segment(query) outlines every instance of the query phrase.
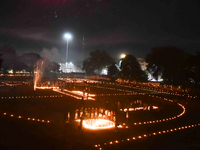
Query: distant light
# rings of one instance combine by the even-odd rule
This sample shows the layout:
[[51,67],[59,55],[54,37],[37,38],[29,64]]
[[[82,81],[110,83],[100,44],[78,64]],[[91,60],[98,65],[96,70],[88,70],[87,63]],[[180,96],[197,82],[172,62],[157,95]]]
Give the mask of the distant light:
[[107,75],[108,73],[108,69],[107,68],[103,68],[101,74],[103,75]]
[[126,57],[126,54],[121,54],[120,57],[121,59]]
[[69,65],[73,65],[72,61],[71,63],[70,61]]
[[72,37],[71,34],[67,33],[65,33],[64,36],[64,38],[69,39],[73,38]]

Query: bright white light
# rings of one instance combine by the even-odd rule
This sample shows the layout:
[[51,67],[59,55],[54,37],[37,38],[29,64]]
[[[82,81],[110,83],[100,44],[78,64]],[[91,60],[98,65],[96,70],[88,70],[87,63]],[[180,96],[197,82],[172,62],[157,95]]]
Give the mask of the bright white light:
[[64,38],[69,39],[73,38],[72,37],[71,34],[67,33],[65,35],[64,33]]
[[13,73],[13,69],[9,70],[8,69],[8,73]]
[[106,129],[113,128],[115,127],[115,123],[109,120],[101,119],[86,119],[88,120],[83,120],[83,127],[89,129]]
[[69,72],[67,73],[72,72],[76,72],[77,70],[77,66],[72,62],[65,62],[67,63],[62,63],[60,64],[60,68],[62,71],[63,72]]
[[101,74],[106,75],[108,74],[108,69],[107,68],[103,68]]
[[126,54],[121,54],[120,57],[121,59],[126,57]]
[[162,79],[155,80],[154,78],[149,78],[148,81],[157,82],[155,81],[162,82],[164,80]]

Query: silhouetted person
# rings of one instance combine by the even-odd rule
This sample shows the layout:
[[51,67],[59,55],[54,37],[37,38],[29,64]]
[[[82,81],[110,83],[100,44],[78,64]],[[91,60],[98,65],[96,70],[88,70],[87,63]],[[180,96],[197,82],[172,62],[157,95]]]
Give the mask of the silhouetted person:
[[68,119],[68,115],[67,112],[64,112],[64,123],[66,123]]

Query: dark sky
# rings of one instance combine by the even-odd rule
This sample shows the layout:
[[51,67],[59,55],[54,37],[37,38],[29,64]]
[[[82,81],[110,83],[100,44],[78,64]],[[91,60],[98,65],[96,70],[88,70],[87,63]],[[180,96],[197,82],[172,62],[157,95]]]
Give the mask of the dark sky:
[[137,57],[144,57],[153,47],[164,46],[176,46],[190,53],[195,54],[196,51],[200,51],[200,23],[199,19],[200,11],[200,4],[199,0],[121,0],[122,1],[116,0],[4,0],[0,6],[1,15],[0,16],[0,46],[7,44],[15,48],[18,55],[30,52],[45,53],[45,51],[49,51],[52,56],[59,57],[55,61],[64,60],[66,42],[63,38],[63,34],[66,32],[70,32],[73,37],[69,42],[69,57],[70,61],[76,61],[81,60],[82,43],[83,35],[85,38],[84,58],[88,57],[89,52],[97,49],[101,50],[105,50],[113,57],[117,59],[122,52],[133,54]]

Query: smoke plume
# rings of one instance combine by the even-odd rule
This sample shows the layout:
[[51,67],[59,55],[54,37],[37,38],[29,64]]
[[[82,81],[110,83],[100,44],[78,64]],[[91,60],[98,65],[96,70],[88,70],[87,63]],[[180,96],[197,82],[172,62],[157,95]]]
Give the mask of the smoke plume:
[[40,54],[43,58],[48,60],[52,62],[62,63],[63,62],[63,58],[61,54],[60,54],[58,49],[54,47],[55,48],[50,49],[44,48],[43,49]]

